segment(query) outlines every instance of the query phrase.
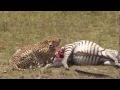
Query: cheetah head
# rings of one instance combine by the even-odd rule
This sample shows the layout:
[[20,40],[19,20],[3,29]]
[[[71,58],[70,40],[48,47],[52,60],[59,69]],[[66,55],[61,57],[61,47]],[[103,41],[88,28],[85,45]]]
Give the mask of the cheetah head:
[[54,48],[60,45],[60,43],[61,39],[59,37],[53,36],[50,37],[49,35],[45,40],[48,44],[50,48]]

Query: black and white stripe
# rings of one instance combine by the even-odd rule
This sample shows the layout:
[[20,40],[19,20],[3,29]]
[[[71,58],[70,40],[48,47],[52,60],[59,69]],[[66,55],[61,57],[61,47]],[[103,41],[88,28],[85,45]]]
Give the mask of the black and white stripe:
[[[103,48],[94,42],[86,40],[80,40],[80,41],[72,43],[73,44],[69,44],[64,46],[65,50],[64,57],[62,63],[63,64],[65,68],[69,68],[68,67],[67,63],[70,56],[73,55],[72,58],[73,56],[72,61],[75,63],[73,64],[84,65],[95,65],[100,64],[100,62],[106,63],[105,62],[107,61],[114,62],[115,65],[120,66],[119,62],[117,61],[119,61],[117,57],[118,57],[118,52],[117,50],[107,49]],[[77,56],[75,55],[78,54]]]
[[65,45],[64,48],[65,49],[64,56],[62,63],[60,62],[53,62],[53,64],[49,64],[48,67],[54,67],[65,66],[63,67],[68,68],[68,66],[69,62],[75,65],[99,65],[103,64],[107,65],[105,64],[109,65],[107,64],[111,65],[115,65],[120,66],[119,62],[117,61],[119,61],[117,57],[118,57],[118,52],[117,50],[107,49],[103,48],[94,42],[86,40],[80,40],[80,41]]

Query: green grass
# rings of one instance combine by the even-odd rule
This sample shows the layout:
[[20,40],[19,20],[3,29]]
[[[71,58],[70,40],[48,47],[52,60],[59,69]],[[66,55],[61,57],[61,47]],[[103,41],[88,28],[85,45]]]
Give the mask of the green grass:
[[[30,11],[19,12],[11,11],[1,11],[0,14],[0,65],[5,65],[5,68],[8,64],[8,61],[13,53],[19,48],[24,46],[38,42],[47,36],[56,35],[61,37],[62,41],[60,46],[76,41],[83,39],[86,40],[91,40],[101,45],[102,47],[114,49],[118,50],[119,46],[118,44],[119,42],[119,38],[118,40],[119,34],[119,27],[117,24],[119,14],[117,11],[111,12],[106,12],[82,11],[73,11],[75,12],[69,11],[58,11],[60,12],[52,11]],[[27,70],[22,72],[14,71],[13,72],[0,74],[0,78],[30,78],[39,77],[41,74],[40,70],[35,71]],[[46,76],[45,77],[49,78],[53,78],[55,77],[50,76],[54,73],[58,74],[55,78],[80,78],[79,75],[74,72],[69,71],[64,71],[63,67],[58,69],[54,69],[56,72],[52,72],[52,69],[48,70],[42,77]],[[107,72],[111,72],[111,68],[110,70],[107,70]],[[0,68],[3,70],[4,66]],[[94,67],[97,68],[99,71],[99,67]],[[84,77],[82,78],[86,78],[88,77]]]

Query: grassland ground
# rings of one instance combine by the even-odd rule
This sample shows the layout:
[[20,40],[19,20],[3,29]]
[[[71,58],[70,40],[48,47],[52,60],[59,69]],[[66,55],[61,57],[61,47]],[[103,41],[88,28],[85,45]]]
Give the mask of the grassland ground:
[[[56,68],[52,68],[46,69],[42,68],[38,68],[34,70],[35,69],[27,69],[23,71],[14,70],[10,70],[9,66],[7,65],[1,65],[0,68],[0,78],[7,79],[120,79],[120,70],[112,66],[74,66],[70,67],[70,70],[68,71],[63,68],[64,67]],[[108,76],[102,76],[90,74],[83,73],[84,70],[84,72],[88,72],[96,74],[103,74]],[[79,73],[74,70],[76,69],[82,71],[82,72]]]
[[[118,21],[119,16],[120,16],[118,11],[107,11],[109,12],[103,11],[0,11],[0,78],[49,78],[53,79],[54,78],[67,78],[65,79],[72,78],[105,78],[103,77],[98,77],[81,73],[78,74],[77,72],[73,71],[65,71],[63,67],[59,68],[52,68],[45,70],[39,68],[36,70],[15,71],[10,70],[8,64],[9,64],[9,60],[13,54],[17,49],[27,45],[35,43],[40,41],[44,38],[48,36],[56,35],[62,38],[60,47],[64,45],[75,41],[82,40],[90,40],[95,42],[105,48],[109,48],[119,50],[119,35],[120,35],[119,31],[119,27],[117,23],[119,20]],[[114,67],[110,66],[74,66],[70,68],[72,69],[76,69],[75,68],[79,69],[83,71],[88,71],[96,73],[104,73],[109,75],[114,78],[119,78],[119,70]]]

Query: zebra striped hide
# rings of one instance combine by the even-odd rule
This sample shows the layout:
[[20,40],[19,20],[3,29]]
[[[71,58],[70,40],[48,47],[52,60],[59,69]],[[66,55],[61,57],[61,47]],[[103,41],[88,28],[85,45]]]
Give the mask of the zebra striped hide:
[[[120,67],[119,58],[120,55],[119,54],[117,50],[107,49],[104,48],[100,46],[94,42],[86,40],[80,40],[80,41],[65,45],[64,48],[64,57],[60,63],[60,61],[58,62],[56,57],[53,63],[54,64],[50,64],[45,67],[53,67],[64,66],[67,70],[68,68],[68,64],[71,64],[69,63],[76,65],[103,65],[101,64],[110,65],[114,65]],[[62,48],[63,50],[63,47]]]

